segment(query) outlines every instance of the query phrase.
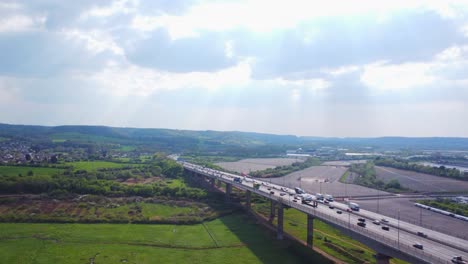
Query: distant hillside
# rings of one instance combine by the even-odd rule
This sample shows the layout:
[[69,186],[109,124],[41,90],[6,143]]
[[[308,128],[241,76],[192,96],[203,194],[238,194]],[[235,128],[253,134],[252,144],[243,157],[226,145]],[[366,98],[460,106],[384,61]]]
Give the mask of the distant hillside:
[[370,147],[379,149],[394,150],[402,150],[406,149],[419,150],[459,150],[468,151],[468,138],[442,137],[390,137],[368,138],[331,138],[309,137],[301,137],[301,140],[307,142],[319,143],[322,145],[349,147]]
[[77,142],[98,142],[122,144],[136,144],[145,145],[170,151],[190,150],[196,152],[230,152],[234,155],[249,149],[258,154],[267,153],[283,153],[287,149],[302,147],[318,147],[325,146],[355,149],[366,149],[366,147],[379,150],[400,150],[404,149],[421,150],[461,150],[468,151],[468,138],[445,138],[441,137],[419,138],[395,137],[365,138],[338,138],[316,137],[299,137],[292,135],[279,135],[260,133],[232,131],[225,132],[215,131],[201,131],[166,129],[132,128],[121,128],[101,126],[58,126],[54,127],[0,124],[0,137],[30,140],[62,142],[68,141]]
[[210,131],[201,131],[161,129],[120,128],[100,126],[62,126],[52,127],[0,124],[0,137],[20,139],[42,142],[47,141],[59,142],[112,143],[126,145],[142,145],[163,150],[172,151],[217,152],[230,152],[234,155],[241,153],[245,153],[245,149],[252,149],[252,151],[261,155],[268,153],[274,153],[278,154],[283,153],[289,147],[299,147],[300,141],[298,137],[289,135],[277,135],[257,133],[232,131],[228,132]]

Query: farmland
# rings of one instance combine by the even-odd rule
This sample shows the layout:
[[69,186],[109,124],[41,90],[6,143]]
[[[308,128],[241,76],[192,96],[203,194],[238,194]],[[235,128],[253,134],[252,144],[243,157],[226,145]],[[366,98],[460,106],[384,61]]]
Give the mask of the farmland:
[[263,170],[270,168],[274,168],[278,166],[290,165],[295,162],[304,161],[300,159],[284,158],[257,158],[253,159],[245,159],[233,162],[220,162],[215,164],[227,170],[242,173],[242,172],[247,173],[254,171],[258,171]]
[[421,192],[468,192],[468,182],[441,177],[420,173],[416,172],[397,169],[386,167],[375,166],[377,178],[387,182],[392,179],[397,179],[403,187],[416,191]]
[[162,225],[102,224],[90,225],[76,224],[0,224],[0,259],[7,263],[66,263],[155,263],[155,259],[159,263],[308,263],[312,262],[327,263],[325,259],[317,255],[312,257],[302,258],[298,255],[292,253],[291,246],[283,242],[275,241],[270,233],[258,228],[256,224],[246,216],[238,215],[231,215],[198,225]]

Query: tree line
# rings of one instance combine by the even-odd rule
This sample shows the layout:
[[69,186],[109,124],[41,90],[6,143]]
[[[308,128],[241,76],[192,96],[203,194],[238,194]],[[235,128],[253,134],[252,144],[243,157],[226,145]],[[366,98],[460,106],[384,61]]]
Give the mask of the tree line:
[[174,161],[157,154],[149,163],[139,167],[134,168],[102,169],[95,172],[88,172],[85,170],[72,171],[67,169],[65,172],[53,175],[35,175],[31,172],[24,176],[20,175],[13,176],[9,175],[0,175],[0,193],[5,194],[20,194],[24,193],[33,194],[38,194],[45,193],[56,196],[71,194],[90,194],[110,196],[137,196],[150,197],[155,196],[178,197],[182,197],[194,199],[200,199],[206,197],[207,193],[202,189],[185,186],[181,187],[168,185],[165,181],[160,181],[149,184],[141,184],[129,185],[118,182],[132,177],[140,177],[159,176],[165,179],[174,179],[184,177],[183,171],[183,167]]
[[354,183],[368,187],[382,190],[393,191],[399,191],[405,189],[401,185],[397,179],[392,179],[386,183],[380,179],[378,179],[376,173],[374,164],[371,160],[367,162],[362,164],[351,164],[350,171],[359,175],[355,178]]

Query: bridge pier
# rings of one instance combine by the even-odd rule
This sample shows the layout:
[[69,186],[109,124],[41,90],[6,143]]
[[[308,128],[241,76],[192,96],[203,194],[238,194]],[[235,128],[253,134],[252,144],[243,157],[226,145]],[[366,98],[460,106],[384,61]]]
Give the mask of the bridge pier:
[[270,215],[269,222],[273,222],[275,215],[275,201],[273,200],[271,200]]
[[314,222],[314,217],[311,215],[307,214],[307,246],[313,247],[313,231],[314,225],[313,220]]
[[221,183],[222,183],[220,179],[217,179],[217,187],[220,188],[221,187]]
[[277,238],[278,240],[282,240],[283,238],[283,222],[284,210],[283,205],[284,204],[280,203],[278,205],[278,210],[277,227]]
[[373,256],[375,257],[377,261],[375,262],[378,264],[389,264],[390,262],[391,257],[381,253],[377,253],[377,254]]
[[232,184],[228,183],[226,183],[226,202],[230,202],[231,195],[232,191]]
[[215,179],[214,178],[210,178],[210,180],[209,180],[212,187],[215,187]]
[[249,211],[251,208],[251,191],[247,190],[246,193],[246,207]]

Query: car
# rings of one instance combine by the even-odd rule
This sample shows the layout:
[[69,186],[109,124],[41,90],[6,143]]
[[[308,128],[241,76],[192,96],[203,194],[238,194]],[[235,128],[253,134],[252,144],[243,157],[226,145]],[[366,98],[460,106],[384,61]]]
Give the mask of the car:
[[464,264],[468,263],[468,262],[464,260],[461,256],[454,256],[451,260],[452,263],[459,264]]
[[274,194],[275,192],[274,191],[270,191],[270,194]]
[[374,219],[373,224],[378,225],[380,225],[380,221],[379,220],[375,220]]
[[272,188],[267,188],[268,191],[272,190],[270,189]]
[[426,234],[422,232],[417,232],[417,235],[424,238],[427,238],[427,234]]
[[388,223],[389,221],[387,219],[383,218],[380,220],[382,223]]
[[348,209],[347,207],[346,212],[352,212],[352,211],[349,207]]
[[334,209],[334,206],[330,205],[329,207],[330,209]]
[[363,218],[358,218],[358,221],[360,222],[364,222],[367,221]]
[[293,202],[297,202],[296,198],[295,200],[294,198]]
[[423,245],[419,243],[415,243],[414,245],[413,243],[413,247],[423,250]]
[[366,227],[366,223],[362,222],[358,222],[357,225],[362,227]]
[[382,228],[381,226],[382,230],[389,231],[390,228],[387,226],[382,226]]
[[325,200],[322,201],[326,204],[329,204],[329,201]]
[[279,196],[283,196],[287,194],[283,192],[279,194],[281,195]]
[[335,211],[338,213],[336,214],[342,214],[342,211],[340,210]]

